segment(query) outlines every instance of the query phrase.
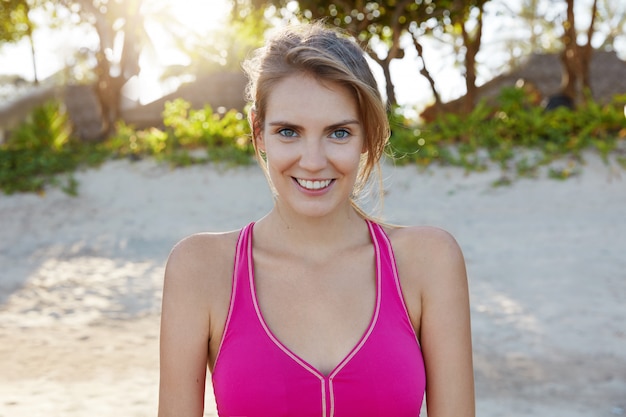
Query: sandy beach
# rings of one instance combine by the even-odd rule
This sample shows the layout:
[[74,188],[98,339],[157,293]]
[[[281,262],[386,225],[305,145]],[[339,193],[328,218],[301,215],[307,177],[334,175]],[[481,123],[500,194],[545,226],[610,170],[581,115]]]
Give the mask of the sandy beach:
[[[43,195],[0,195],[0,417],[156,416],[158,389],[158,332],[163,270],[170,248],[180,239],[194,232],[233,230],[262,216],[272,204],[265,178],[257,166],[232,169],[198,166],[175,170],[148,160],[136,162],[116,161],[78,173],[79,197],[71,197],[54,188]],[[385,169],[385,216],[390,221],[403,224],[428,224],[445,228],[457,238],[466,256],[471,298],[478,417],[595,417],[626,416],[626,172],[589,155],[582,174],[563,182],[546,178],[519,180],[510,186],[494,188],[491,184],[500,174],[497,170],[467,175],[455,168],[434,168],[422,171],[412,166]],[[209,386],[205,416],[217,416]]]

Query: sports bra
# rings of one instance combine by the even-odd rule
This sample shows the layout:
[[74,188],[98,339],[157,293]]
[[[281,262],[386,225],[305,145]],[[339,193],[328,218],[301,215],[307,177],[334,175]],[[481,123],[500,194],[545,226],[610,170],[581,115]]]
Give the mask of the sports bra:
[[388,238],[380,225],[367,221],[374,249],[376,270],[376,303],[370,324],[358,343],[340,363],[326,376],[281,343],[268,327],[260,310],[255,288],[252,246],[253,222],[242,229],[237,243],[230,306],[212,377],[212,381],[219,417],[372,417],[376,416],[419,417],[426,384],[423,357],[403,299],[392,249]]

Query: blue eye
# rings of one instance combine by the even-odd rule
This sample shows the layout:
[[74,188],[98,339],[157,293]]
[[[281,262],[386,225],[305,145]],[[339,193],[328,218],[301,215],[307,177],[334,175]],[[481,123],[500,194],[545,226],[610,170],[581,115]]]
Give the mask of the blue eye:
[[284,129],[280,129],[278,132],[281,136],[288,137],[296,137],[297,135],[297,134],[293,129],[285,128]]
[[331,137],[337,139],[346,139],[350,134],[350,132],[344,129],[339,129],[332,132]]

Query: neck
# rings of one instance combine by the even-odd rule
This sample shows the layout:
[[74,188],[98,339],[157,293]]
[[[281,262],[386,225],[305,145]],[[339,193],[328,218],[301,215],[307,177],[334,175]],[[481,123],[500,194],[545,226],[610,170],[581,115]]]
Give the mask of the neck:
[[369,239],[369,233],[362,218],[353,207],[346,210],[322,217],[308,217],[291,215],[282,211],[276,205],[268,215],[259,221],[255,227],[263,236],[272,236],[271,240],[262,239],[262,241],[269,243],[274,247],[282,251],[290,252],[318,254],[330,253],[344,246],[348,246],[363,239]]

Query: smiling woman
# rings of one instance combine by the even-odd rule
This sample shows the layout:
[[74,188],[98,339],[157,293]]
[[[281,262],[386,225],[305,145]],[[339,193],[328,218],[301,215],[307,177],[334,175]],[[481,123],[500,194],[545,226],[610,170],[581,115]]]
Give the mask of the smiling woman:
[[376,222],[357,203],[370,178],[375,181],[390,132],[386,109],[365,56],[357,41],[321,23],[286,27],[244,61],[243,68],[248,78],[249,121],[257,159],[267,173],[274,205],[260,220],[241,220],[246,226],[230,232],[198,233],[179,242],[171,252],[165,270],[161,315],[159,417],[203,416],[207,371],[210,375],[219,417],[255,416],[418,417],[426,390],[428,416],[475,416],[469,302],[466,272],[461,252],[453,237],[440,229],[425,227],[397,227]]

